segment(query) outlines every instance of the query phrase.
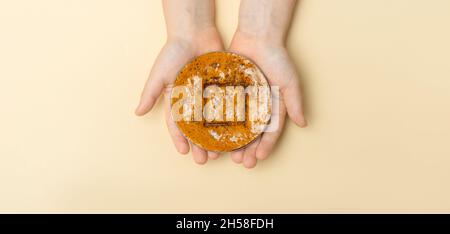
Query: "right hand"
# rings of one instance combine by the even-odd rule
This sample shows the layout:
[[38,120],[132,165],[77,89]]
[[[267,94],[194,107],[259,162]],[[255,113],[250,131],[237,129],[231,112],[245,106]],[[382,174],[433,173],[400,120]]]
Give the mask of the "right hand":
[[179,71],[184,65],[197,56],[210,52],[223,50],[223,45],[216,27],[212,27],[193,32],[192,34],[173,37],[169,37],[167,42],[162,49],[154,63],[146,84],[142,92],[140,102],[135,112],[138,116],[144,115],[151,110],[161,93],[164,92],[165,106],[165,115],[167,127],[178,152],[182,154],[187,154],[191,148],[194,161],[199,164],[203,164],[207,162],[208,158],[215,159],[219,157],[219,154],[215,152],[208,152],[195,145],[189,143],[177,127],[171,116],[170,105],[170,96],[173,84]]

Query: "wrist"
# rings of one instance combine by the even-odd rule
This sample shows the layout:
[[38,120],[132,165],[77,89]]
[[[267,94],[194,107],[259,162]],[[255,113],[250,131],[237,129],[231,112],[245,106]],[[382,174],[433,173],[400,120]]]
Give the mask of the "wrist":
[[192,26],[178,27],[174,27],[174,29],[170,28],[167,29],[167,37],[169,40],[172,39],[176,39],[193,40],[197,38],[202,36],[206,37],[210,37],[215,34],[218,31],[215,25],[204,25],[202,26]]
[[219,33],[216,27],[212,26],[213,27],[207,27],[196,30],[187,31],[184,33],[176,33],[172,34],[168,33],[166,44],[174,44],[181,45],[184,47],[189,48],[194,50],[198,49],[207,48],[218,48],[215,50],[222,50],[223,46],[221,38]]
[[283,34],[284,33],[273,30],[260,31],[256,33],[254,31],[243,28],[238,27],[237,31],[236,31],[234,36],[233,41],[238,41],[243,42],[247,44],[252,44],[255,46],[260,46],[281,47],[285,48],[285,39]]
[[251,37],[255,40],[260,40],[266,43],[277,45],[284,45],[292,14],[293,9],[295,4],[295,0],[241,0],[239,15],[238,32],[248,37]]
[[167,35],[169,39],[175,38],[192,39],[198,34],[211,30],[211,28],[215,28],[215,5],[214,0],[164,0],[163,4]]

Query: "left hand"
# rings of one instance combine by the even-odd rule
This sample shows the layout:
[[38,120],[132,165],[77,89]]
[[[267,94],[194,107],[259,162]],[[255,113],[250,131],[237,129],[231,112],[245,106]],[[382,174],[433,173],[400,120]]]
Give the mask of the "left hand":
[[304,116],[298,77],[294,64],[290,58],[283,43],[275,43],[270,40],[260,39],[238,31],[235,35],[229,49],[231,51],[245,56],[252,60],[256,63],[265,75],[271,86],[278,86],[280,91],[279,127],[276,131],[263,133],[259,138],[243,149],[235,151],[231,153],[232,160],[237,163],[242,163],[247,168],[252,168],[256,166],[258,160],[262,160],[268,157],[275,145],[283,129],[285,122],[286,112],[293,121],[300,127],[306,127],[307,123]]

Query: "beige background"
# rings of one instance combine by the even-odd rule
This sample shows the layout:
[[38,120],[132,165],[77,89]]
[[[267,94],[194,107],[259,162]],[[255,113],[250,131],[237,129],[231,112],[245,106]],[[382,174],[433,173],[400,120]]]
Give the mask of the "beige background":
[[[288,44],[293,57],[302,73],[310,128],[298,129],[290,121],[276,150],[270,158],[251,171],[235,164],[226,156],[202,166],[195,165],[190,157],[179,156],[172,145],[164,124],[161,104],[148,116],[139,119],[132,114],[142,87],[154,59],[166,39],[160,0],[113,1],[109,0],[5,0],[0,3],[0,212],[229,212],[450,212],[450,58],[450,0],[304,0],[298,5]],[[218,0],[218,25],[228,45],[236,26],[239,0]]]

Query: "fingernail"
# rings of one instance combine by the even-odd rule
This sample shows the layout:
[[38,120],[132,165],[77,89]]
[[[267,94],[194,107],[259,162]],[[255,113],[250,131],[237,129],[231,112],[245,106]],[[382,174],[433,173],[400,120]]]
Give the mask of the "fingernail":
[[135,115],[140,116],[141,115],[140,111],[141,107],[140,103],[136,108],[135,111]]
[[308,123],[307,123],[306,119],[304,119],[300,122],[299,126],[302,128],[303,128],[307,127]]

